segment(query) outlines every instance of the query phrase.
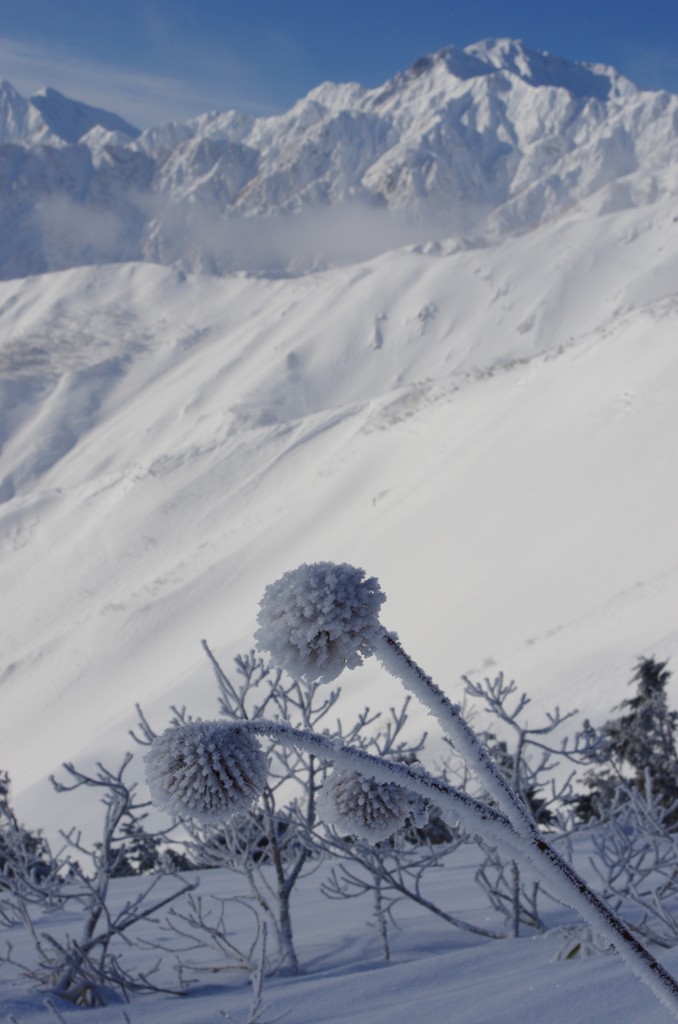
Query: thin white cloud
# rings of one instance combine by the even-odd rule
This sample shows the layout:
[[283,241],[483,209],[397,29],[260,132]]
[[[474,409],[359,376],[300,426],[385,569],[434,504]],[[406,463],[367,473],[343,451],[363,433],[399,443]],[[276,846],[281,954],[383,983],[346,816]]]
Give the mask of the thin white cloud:
[[47,84],[74,99],[115,112],[140,128],[155,126],[171,120],[184,120],[211,110],[235,108],[260,113],[266,111],[264,105],[253,103],[247,98],[228,88],[228,82],[220,83],[220,97],[181,79],[132,71],[118,66],[85,60],[52,45],[30,44],[0,36],[0,79],[8,79],[23,95],[30,95]]

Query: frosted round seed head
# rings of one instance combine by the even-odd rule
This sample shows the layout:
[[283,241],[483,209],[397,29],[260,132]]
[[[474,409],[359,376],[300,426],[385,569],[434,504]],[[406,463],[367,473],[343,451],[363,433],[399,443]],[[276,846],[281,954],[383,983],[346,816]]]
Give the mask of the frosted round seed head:
[[358,667],[372,653],[371,644],[374,637],[381,629],[378,614],[385,597],[375,577],[366,578],[363,570],[344,563],[319,562],[303,565],[287,573],[266,588],[261,602],[255,639],[260,649],[269,653],[276,665],[296,677],[312,681],[331,682],[345,669]]
[[318,813],[325,822],[373,845],[393,834],[404,824],[412,809],[413,794],[405,788],[393,782],[382,783],[355,772],[335,772],[329,775],[318,797]]
[[190,817],[206,823],[222,820],[249,808],[263,791],[267,777],[267,759],[255,737],[234,725],[216,721],[198,721],[171,727],[154,740],[145,756],[146,778],[154,805],[177,817]]

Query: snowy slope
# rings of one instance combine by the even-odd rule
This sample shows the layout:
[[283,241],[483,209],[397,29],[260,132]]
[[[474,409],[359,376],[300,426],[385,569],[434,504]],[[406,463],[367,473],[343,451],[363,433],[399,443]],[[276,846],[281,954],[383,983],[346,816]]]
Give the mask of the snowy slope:
[[[584,216],[580,210],[531,232],[478,250],[456,241],[390,252],[372,261],[296,278],[195,277],[143,264],[75,270],[0,284],[2,383],[0,477],[0,585],[5,601],[0,699],[3,758],[29,817],[43,821],[56,814],[44,778],[62,760],[119,754],[136,700],[163,716],[172,701],[214,714],[211,677],[197,644],[205,636],[225,659],[251,645],[259,597],[268,582],[299,562],[326,558],[353,562],[379,576],[388,598],[383,618],[450,694],[458,693],[460,673],[505,671],[533,696],[538,710],[560,703],[600,719],[619,701],[638,655],[675,656],[678,649],[676,523],[678,259],[673,204],[666,200],[647,208]],[[397,699],[375,666],[369,665],[344,681],[348,705],[389,704]]]
[[[324,865],[300,882],[292,898],[295,935],[303,971],[298,977],[272,976],[264,981],[263,1000],[269,1009],[263,1021],[283,1019],[299,1024],[405,1024],[416,1019],[441,1024],[459,1020],[465,1024],[534,1024],[668,1024],[673,1018],[615,954],[563,959],[566,936],[555,929],[545,934],[529,934],[518,939],[485,940],[453,928],[406,900],[394,907],[397,926],[390,929],[391,961],[382,960],[369,897],[331,902],[318,892],[330,866]],[[227,1012],[234,1021],[246,1021],[252,993],[241,972],[215,971],[200,975],[193,969],[194,982],[183,999],[164,994],[134,995],[124,1012],[136,1024],[216,1024]],[[496,924],[473,878],[474,859],[464,847],[448,863],[430,873],[423,891],[441,906],[479,925]],[[154,983],[175,988],[173,937],[159,932],[156,924],[136,932],[156,945],[145,950],[120,943],[116,950],[124,966],[149,972],[157,963],[162,943],[161,970],[151,976]],[[43,1004],[44,993],[27,991],[25,979],[16,979],[16,971],[4,970],[0,982],[0,1006],[21,1024],[50,1024],[55,1018]],[[208,908],[215,899],[242,895],[245,880],[229,871],[202,872],[199,892]],[[253,938],[252,917],[235,904],[227,904],[228,940],[246,950]],[[101,1009],[87,1009],[85,1019],[94,1024],[121,1024],[122,1006],[110,1005]],[[43,916],[41,926],[54,932],[79,927],[75,913],[61,912]],[[139,894],[139,878],[113,880],[114,906]],[[14,958],[29,961],[33,950],[19,928],[12,931]],[[182,956],[190,964],[223,964],[226,958],[202,949]],[[83,1020],[82,1009],[62,1004],[57,1008],[67,1023]],[[548,907],[550,924],[572,923],[573,914]],[[660,958],[675,975],[678,970],[678,952],[664,949]]]

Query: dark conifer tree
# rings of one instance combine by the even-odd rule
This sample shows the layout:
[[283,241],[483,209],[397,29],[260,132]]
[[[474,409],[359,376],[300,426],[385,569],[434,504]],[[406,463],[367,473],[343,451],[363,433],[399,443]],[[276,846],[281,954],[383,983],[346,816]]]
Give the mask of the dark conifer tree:
[[[671,674],[666,663],[651,657],[641,657],[629,682],[637,687],[635,695],[624,700],[614,709],[624,713],[605,724],[600,731],[601,749],[597,767],[588,773],[584,781],[590,793],[582,795],[577,802],[577,813],[585,820],[603,813],[619,795],[622,785],[630,786],[644,794],[648,771],[654,793],[665,807],[670,807],[678,801],[678,752],[676,748],[676,731],[678,727],[678,712],[669,710],[666,690]],[[669,820],[678,821],[678,806]]]
[[618,708],[626,713],[607,724],[606,731],[616,756],[633,770],[632,782],[640,791],[644,790],[646,769],[649,769],[656,792],[661,793],[664,802],[672,802],[678,795],[678,754],[676,750],[676,729],[678,722],[678,712],[668,710],[666,689],[671,675],[666,662],[660,662],[652,658],[640,658],[631,681],[636,684],[636,695],[623,701]]

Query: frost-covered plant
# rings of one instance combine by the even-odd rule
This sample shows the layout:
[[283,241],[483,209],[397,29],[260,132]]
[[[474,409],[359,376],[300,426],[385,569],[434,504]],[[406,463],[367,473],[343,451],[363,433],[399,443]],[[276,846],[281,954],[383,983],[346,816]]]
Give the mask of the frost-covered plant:
[[[331,665],[329,678],[335,678],[343,664],[353,668],[371,651],[390,674],[396,677],[435,715],[455,747],[506,819],[501,823],[495,819],[491,827],[520,856],[532,862],[558,898],[579,912],[589,925],[605,934],[635,973],[678,1018],[678,982],[634,936],[627,926],[567,863],[542,834],[530,810],[493,761],[486,748],[462,716],[460,706],[451,701],[404,649],[395,634],[387,632],[378,622],[377,611],[384,598],[375,579],[369,581],[370,600],[360,601],[357,583],[364,578],[364,570],[322,562],[314,566],[305,565],[270,586],[262,601],[257,642],[277,658],[280,652],[291,651],[296,672],[318,679],[324,663]],[[374,777],[384,781],[398,781],[396,770],[403,766],[390,765],[395,774],[375,770]],[[480,812],[475,832],[489,826],[486,812]],[[289,732],[279,735],[283,742],[292,736]],[[359,765],[348,764],[350,769],[360,770]],[[331,656],[338,644],[337,657]]]
[[406,653],[395,634],[387,631],[379,621],[378,612],[385,598],[375,577],[366,579],[364,570],[342,563],[319,562],[292,570],[267,587],[260,603],[259,628],[255,636],[260,649],[269,652],[280,666],[309,680],[329,681],[337,677],[345,667],[356,668],[370,654],[374,655],[389,673],[399,679],[438,720],[461,755],[467,760],[487,791],[503,810],[517,818],[528,828],[533,824],[531,817],[494,764],[480,741],[461,716],[461,711]]
[[483,927],[461,918],[430,898],[426,881],[430,871],[442,866],[453,853],[468,843],[469,838],[463,829],[450,829],[442,820],[437,809],[429,807],[420,799],[420,809],[428,811],[430,821],[424,826],[419,815],[407,821],[405,826],[376,845],[327,830],[323,838],[323,845],[337,865],[332,867],[329,876],[321,885],[321,892],[330,899],[371,898],[374,918],[380,938],[384,959],[390,959],[389,929],[395,923],[395,907],[401,901],[411,901],[455,928],[488,938],[504,938],[506,933],[487,927]]
[[[247,894],[269,926],[268,932],[274,952],[271,962],[294,975],[299,969],[292,924],[292,898],[297,882],[304,875],[312,850],[308,837],[316,822],[315,799],[326,772],[325,766],[316,757],[264,740],[264,754],[268,762],[268,772],[263,780],[258,801],[226,819],[218,818],[206,823],[195,819],[185,808],[174,811],[183,818],[189,833],[191,858],[201,866],[225,867],[242,875]],[[289,721],[305,729],[319,729],[336,702],[339,693],[313,683],[303,684],[267,664],[253,652],[235,658],[235,673],[226,673],[204,640],[203,647],[214,671],[218,689],[219,712],[228,722],[222,722],[222,728],[232,729],[242,722],[261,717],[265,713]],[[139,742],[148,746],[156,741],[156,735],[139,708]],[[184,726],[190,721],[184,709],[174,709],[174,726]]]
[[601,888],[609,902],[633,923],[634,931],[655,944],[668,948],[678,945],[678,828],[676,824],[677,804],[665,804],[665,792],[662,786],[655,792],[651,770],[647,768],[642,788],[634,786],[618,786],[616,802],[608,808],[605,818],[587,828],[593,848],[589,861],[599,880]]
[[260,648],[269,652],[277,665],[296,677],[330,682],[339,676],[344,669],[357,667],[371,654],[374,638],[381,628],[378,617],[379,609],[385,598],[375,577],[366,578],[364,571],[346,564],[320,562],[303,566],[284,575],[266,588],[258,614],[259,629],[254,636]]
[[[297,747],[272,741],[264,742],[269,761],[269,775],[261,800],[256,808],[194,836],[194,854],[201,863],[227,866],[244,874],[251,894],[268,920],[286,966],[294,970],[296,958],[292,936],[291,898],[297,881],[311,857],[311,870],[319,857],[341,858],[341,894],[372,897],[377,918],[384,923],[392,899],[411,899],[459,929],[474,928],[422,895],[422,884],[427,874],[461,843],[458,830],[449,830],[438,818],[438,841],[434,848],[422,844],[429,808],[408,789],[408,822],[395,839],[373,845],[359,839],[345,840],[351,829],[347,822],[340,835],[322,825],[329,820],[322,807],[322,787],[327,771],[326,761]],[[235,657],[236,675],[226,675],[206,643],[202,642],[217,677],[220,712],[233,721],[260,719],[264,713],[306,730],[317,731],[390,760],[416,763],[425,748],[426,733],[414,739],[408,735],[409,695],[386,716],[366,708],[351,721],[330,723],[330,716],[340,698],[340,689],[317,682],[303,682],[268,666],[253,654]],[[355,886],[347,879],[354,866],[362,881]],[[497,937],[497,933],[478,929],[479,933]]]
[[195,887],[195,883],[176,880],[175,885],[158,892],[161,880],[172,871],[162,871],[154,876],[129,901],[111,906],[111,881],[125,857],[125,823],[139,823],[148,804],[138,802],[135,795],[136,786],[124,777],[133,755],[127,754],[115,772],[99,764],[95,774],[86,774],[69,763],[64,765],[66,781],[51,779],[57,792],[69,792],[85,788],[99,790],[104,810],[100,840],[89,847],[75,828],[63,834],[65,848],[51,860],[49,877],[39,880],[39,885],[58,884],[58,902],[51,905],[74,909],[78,927],[77,935],[50,930],[41,912],[50,906],[44,903],[34,910],[37,882],[30,887],[15,874],[11,877],[9,890],[2,893],[5,906],[12,902],[16,921],[23,925],[32,943],[33,955],[29,963],[12,960],[11,949],[5,957],[40,987],[76,1005],[99,1006],[135,991],[160,991],[148,974],[125,965],[119,951],[120,945],[133,946],[131,936],[138,925],[153,918],[162,909]]
[[30,906],[36,906],[47,910],[60,907],[63,902],[60,869],[60,865],[41,833],[29,830],[20,823],[10,801],[10,781],[8,773],[0,771],[0,924],[9,926],[23,921]]
[[181,726],[171,726],[153,742],[144,758],[146,766],[146,778],[154,805],[178,817],[190,817],[207,824],[230,817],[250,807],[259,797],[266,782],[268,770],[267,759],[256,739],[233,726],[226,726],[220,722],[193,721]]
[[[540,725],[529,725],[524,714],[531,701],[527,694],[518,692],[515,682],[506,679],[501,672],[494,678],[475,683],[464,676],[466,698],[482,702],[481,707],[498,721],[506,739],[500,739],[491,731],[478,734],[496,764],[539,825],[547,828],[551,841],[566,830],[561,812],[571,803],[575,768],[588,763],[598,750],[598,743],[588,729],[557,740],[561,727],[578,712],[562,713],[558,707],[547,713]],[[545,927],[538,910],[538,897],[542,891],[540,881],[533,878],[526,885],[522,869],[516,861],[508,863],[499,850],[480,841],[485,857],[475,876],[493,907],[503,913],[516,937],[522,924],[541,930]],[[564,764],[569,766],[569,773],[560,779],[558,771]]]
[[[310,681],[335,678],[344,667],[357,667],[369,652],[434,714],[494,805],[479,800],[430,775],[420,766],[393,762],[306,729],[296,729],[287,722],[256,719],[222,727],[238,748],[241,742],[239,732],[256,734],[291,749],[301,750],[333,764],[341,772],[356,772],[381,784],[394,783],[439,806],[446,820],[503,849],[511,860],[525,859],[535,867],[555,898],[577,911],[588,925],[611,941],[640,980],[647,984],[678,1021],[678,983],[598,894],[584,881],[541,832],[528,806],[495,764],[489,752],[461,714],[461,710],[408,655],[395,634],[385,631],[376,615],[384,598],[375,579],[364,580],[364,570],[318,562],[287,574],[266,590],[259,617],[258,643],[293,671]],[[157,789],[163,801],[172,785],[158,782]],[[165,761],[166,770],[171,774],[170,761]]]
[[[249,896],[269,925],[269,935],[277,947],[275,959],[286,970],[295,973],[299,970],[293,935],[292,899],[297,881],[308,871],[314,870],[320,857],[334,856],[339,848],[343,857],[350,856],[355,844],[342,843],[326,829],[319,826],[316,799],[326,777],[328,760],[298,747],[263,738],[263,747],[269,762],[268,776],[259,802],[236,816],[204,826],[185,821],[190,833],[190,857],[201,866],[223,866],[242,874]],[[329,720],[341,694],[338,688],[296,679],[267,664],[253,652],[235,658],[235,673],[226,673],[204,640],[202,644],[214,670],[219,692],[219,712],[233,724],[256,720],[266,714],[305,730],[319,731],[391,759],[416,759],[423,749],[426,734],[413,741],[407,734],[409,697],[385,716],[366,708],[349,723]],[[139,708],[139,731],[133,738],[148,747],[157,736]],[[173,709],[173,724],[184,725],[191,721],[184,709]],[[405,854],[395,850],[389,861],[392,871],[399,871]],[[416,869],[421,873],[434,862],[430,860]]]
[[587,923],[614,943],[641,980],[647,983],[678,1020],[678,985],[671,975],[633,935],[628,927],[560,856],[537,831],[529,837],[522,834],[502,812],[430,775],[418,765],[388,762],[365,751],[345,746],[329,737],[294,728],[286,723],[260,719],[242,723],[242,731],[276,740],[283,745],[303,750],[335,763],[340,770],[357,771],[382,783],[394,782],[437,804],[448,821],[458,821],[473,833],[482,832],[490,840],[505,848],[509,857],[525,856],[552,883],[554,895],[578,911]]
[[380,783],[355,771],[345,772],[334,772],[329,775],[318,797],[318,813],[326,823],[368,842],[374,844],[390,836],[405,824],[414,802],[412,793],[396,783]]

